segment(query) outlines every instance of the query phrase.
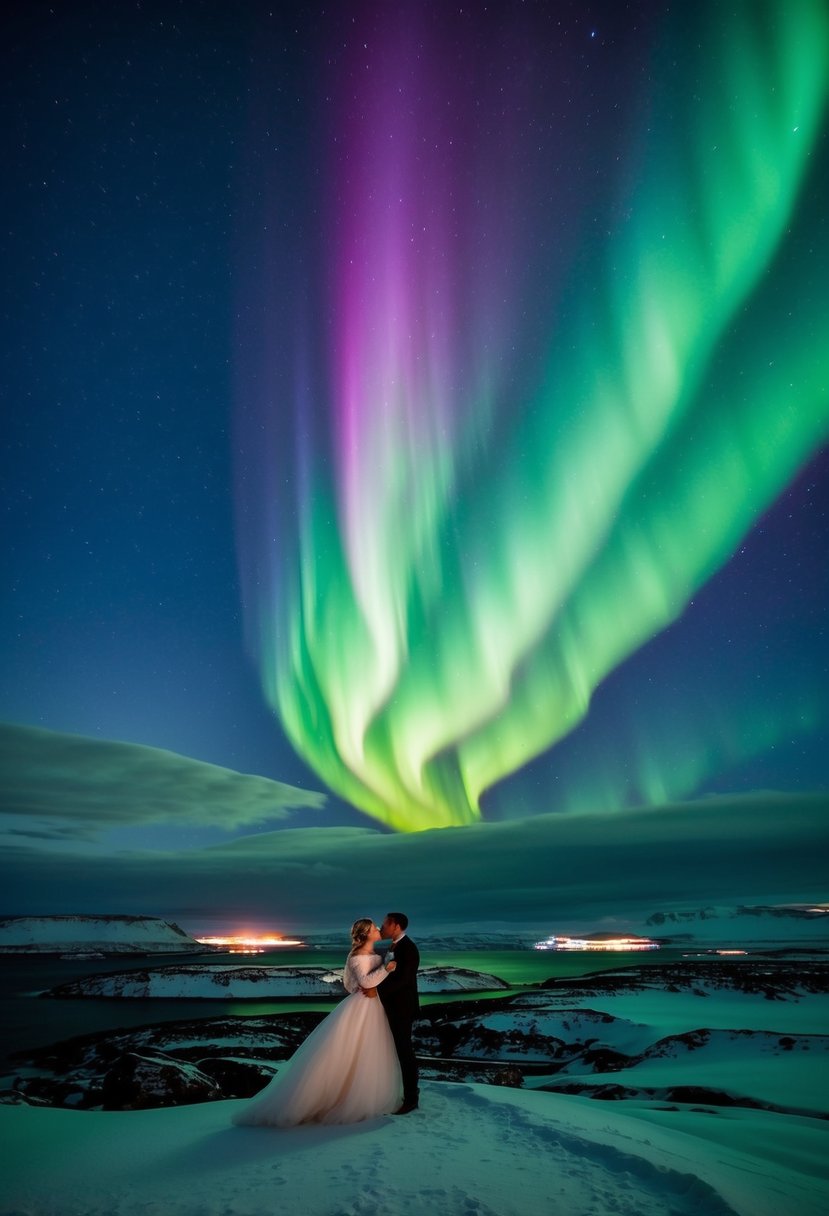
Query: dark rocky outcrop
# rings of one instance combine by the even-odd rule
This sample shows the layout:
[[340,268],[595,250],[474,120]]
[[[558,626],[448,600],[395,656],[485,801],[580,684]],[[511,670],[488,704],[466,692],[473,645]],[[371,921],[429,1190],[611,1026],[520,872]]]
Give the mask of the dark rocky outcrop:
[[104,1110],[135,1110],[202,1102],[224,1097],[224,1093],[216,1080],[193,1064],[162,1054],[151,1056],[126,1051],[104,1074],[100,1087],[101,1103]]
[[277,1069],[272,1064],[257,1060],[222,1057],[207,1057],[199,1060],[198,1067],[201,1072],[214,1080],[219,1087],[223,1096],[251,1097],[261,1090],[272,1078]]
[[663,964],[658,966],[634,965],[609,972],[596,972],[574,979],[551,978],[540,985],[543,989],[590,997],[622,992],[633,992],[656,988],[677,992],[688,992],[703,999],[712,991],[732,990],[752,995],[761,995],[770,1000],[788,1000],[811,994],[829,992],[829,967],[824,960],[776,959],[764,954],[733,961],[718,959]]

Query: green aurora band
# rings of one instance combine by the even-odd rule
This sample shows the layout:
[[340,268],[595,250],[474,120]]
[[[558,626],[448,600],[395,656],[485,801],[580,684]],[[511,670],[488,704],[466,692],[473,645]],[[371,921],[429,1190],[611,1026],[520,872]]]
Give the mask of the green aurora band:
[[[508,376],[497,382],[486,371],[464,397],[445,352],[471,342],[462,326],[438,352],[424,352],[427,370],[411,392],[421,413],[412,429],[398,390],[419,360],[399,334],[387,344],[386,383],[375,373],[361,384],[366,397],[380,393],[384,404],[350,420],[352,440],[376,462],[371,485],[347,475],[354,445],[343,451],[333,486],[320,459],[304,479],[294,557],[248,609],[265,690],[297,750],[338,795],[396,830],[413,831],[474,822],[483,793],[568,734],[588,711],[591,695],[608,673],[680,614],[696,590],[726,562],[746,532],[829,434],[829,263],[825,230],[803,201],[825,120],[829,71],[829,18],[824,3],[794,2],[691,6],[667,34],[654,61],[648,96],[626,149],[622,215],[599,242],[592,231],[548,320],[547,353],[537,361],[534,392],[513,401]],[[509,430],[497,425],[498,410],[509,411]]]

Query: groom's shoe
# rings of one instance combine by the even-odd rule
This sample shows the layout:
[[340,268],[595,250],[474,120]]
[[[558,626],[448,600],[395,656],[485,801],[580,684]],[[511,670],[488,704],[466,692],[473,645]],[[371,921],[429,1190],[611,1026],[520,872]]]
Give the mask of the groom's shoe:
[[393,1113],[396,1115],[403,1115],[409,1113],[414,1110],[418,1109],[418,1102],[415,1098],[415,1100],[404,1101],[400,1107]]

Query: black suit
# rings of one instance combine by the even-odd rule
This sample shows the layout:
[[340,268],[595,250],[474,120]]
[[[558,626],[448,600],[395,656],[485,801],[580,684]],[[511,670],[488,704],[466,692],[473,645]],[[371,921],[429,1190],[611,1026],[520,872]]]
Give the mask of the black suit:
[[419,1001],[417,987],[417,972],[419,965],[419,950],[409,936],[403,935],[393,947],[396,967],[379,986],[377,990],[385,1010],[400,1063],[404,1089],[403,1104],[418,1103],[418,1069],[412,1042],[412,1025],[419,1012]]

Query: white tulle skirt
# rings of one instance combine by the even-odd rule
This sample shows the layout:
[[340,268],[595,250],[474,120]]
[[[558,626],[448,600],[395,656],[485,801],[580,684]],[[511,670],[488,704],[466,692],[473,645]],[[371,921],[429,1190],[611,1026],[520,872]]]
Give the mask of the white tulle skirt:
[[402,1081],[398,1059],[383,1007],[379,999],[369,999],[359,991],[348,996],[316,1027],[267,1087],[233,1117],[236,1125],[288,1127],[310,1122],[346,1124],[393,1112],[402,1101]]

